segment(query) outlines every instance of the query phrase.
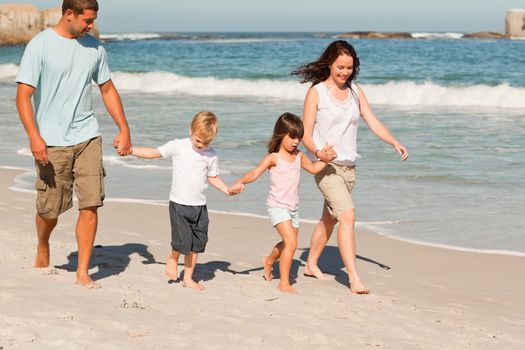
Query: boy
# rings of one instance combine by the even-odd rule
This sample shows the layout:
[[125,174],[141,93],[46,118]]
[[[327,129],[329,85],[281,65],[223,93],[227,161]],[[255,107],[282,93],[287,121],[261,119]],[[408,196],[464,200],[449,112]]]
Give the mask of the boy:
[[[172,249],[167,259],[166,274],[170,279],[178,279],[178,259],[181,254],[185,255],[184,262],[184,277],[182,282],[183,286],[199,290],[205,290],[203,286],[192,279],[192,275],[196,265],[198,253],[204,252],[208,237],[208,216],[204,191],[209,183],[223,193],[230,194],[228,187],[218,176],[218,158],[216,153],[209,145],[218,132],[218,119],[212,112],[200,112],[195,115],[191,123],[189,138],[173,140],[157,148],[132,147],[131,154],[137,157],[150,159],[157,158],[172,159],[172,183],[170,193],[169,213],[171,225]],[[232,194],[239,193],[232,190]]]

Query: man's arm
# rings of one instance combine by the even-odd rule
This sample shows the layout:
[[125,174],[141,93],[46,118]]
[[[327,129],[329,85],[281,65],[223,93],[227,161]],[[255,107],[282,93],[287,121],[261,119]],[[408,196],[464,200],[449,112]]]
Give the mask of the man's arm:
[[35,121],[33,107],[31,102],[31,98],[35,90],[35,88],[29,85],[18,82],[16,98],[16,105],[20,119],[26,131],[30,144],[30,149],[36,161],[42,165],[46,165],[48,162],[47,146],[40,134]]
[[111,79],[99,85],[99,87],[104,104],[108,112],[114,121],[120,131],[114,139],[114,146],[119,154],[119,155],[123,156],[131,154],[131,140],[129,127],[127,123],[124,111],[120,97]]

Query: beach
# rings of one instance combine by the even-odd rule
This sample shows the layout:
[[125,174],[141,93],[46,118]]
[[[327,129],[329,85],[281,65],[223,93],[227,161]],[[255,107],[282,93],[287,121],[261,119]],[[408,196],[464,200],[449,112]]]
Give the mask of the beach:
[[0,281],[0,349],[162,349],[166,348],[227,349],[335,349],[366,348],[407,349],[523,349],[525,345],[525,263],[524,257],[463,251],[413,244],[388,238],[358,227],[358,265],[363,281],[373,290],[370,295],[359,296],[351,294],[346,284],[346,277],[333,236],[320,259],[320,266],[329,276],[328,282],[302,276],[313,224],[301,222],[298,249],[294,257],[292,272],[299,295],[287,295],[277,291],[278,276],[268,284],[262,277],[261,257],[277,242],[277,236],[268,219],[245,215],[210,213],[210,240],[205,253],[200,255],[195,276],[207,289],[201,292],[182,287],[179,281],[170,281],[164,274],[166,257],[169,250],[169,223],[166,205],[114,201],[108,200],[99,212],[99,227],[90,272],[102,289],[89,290],[74,284],[77,248],[74,233],[77,211],[74,207],[61,217],[51,239],[51,267],[43,269],[32,268],[36,242],[34,227],[34,193],[10,190],[22,170],[5,167],[0,169],[0,220],[2,277]]

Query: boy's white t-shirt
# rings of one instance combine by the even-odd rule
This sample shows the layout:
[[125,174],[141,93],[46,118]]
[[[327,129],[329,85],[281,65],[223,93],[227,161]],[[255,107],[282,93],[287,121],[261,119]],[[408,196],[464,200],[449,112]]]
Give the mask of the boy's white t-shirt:
[[214,177],[218,175],[218,157],[213,148],[209,147],[202,151],[197,151],[193,148],[189,138],[183,139],[175,139],[159,147],[158,150],[164,159],[172,158],[172,183],[169,197],[171,201],[180,204],[197,206],[206,204],[206,198],[203,191],[207,188],[207,180],[208,176]]

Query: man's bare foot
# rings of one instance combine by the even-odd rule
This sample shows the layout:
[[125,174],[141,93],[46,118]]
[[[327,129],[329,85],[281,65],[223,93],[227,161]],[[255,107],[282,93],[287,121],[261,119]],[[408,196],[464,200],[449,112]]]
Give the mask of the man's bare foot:
[[350,289],[352,293],[357,294],[368,294],[370,293],[370,289],[366,288],[359,279],[355,279],[350,278]]
[[75,283],[85,288],[90,289],[100,289],[101,287],[101,285],[95,282],[88,276],[86,277],[77,277],[77,278]]
[[166,270],[165,272],[167,276],[171,279],[176,280],[178,279],[178,261],[173,258],[171,253],[170,253],[167,258],[166,263]]
[[273,263],[268,263],[268,257],[263,257],[262,260],[264,272],[263,277],[267,282],[271,281],[273,277],[272,273]]
[[205,290],[204,286],[198,283],[191,279],[188,280],[183,280],[182,285],[184,287],[195,289],[201,291]]
[[328,280],[328,279],[317,266],[317,265],[310,266],[307,262],[304,268],[304,276],[317,278],[317,279],[325,281]]
[[289,284],[285,285],[278,284],[278,289],[282,292],[290,294],[298,294],[297,290],[290,285]]
[[50,260],[50,256],[49,247],[37,247],[37,251],[34,262],[33,267],[36,268],[44,268],[49,266]]

